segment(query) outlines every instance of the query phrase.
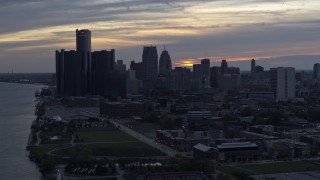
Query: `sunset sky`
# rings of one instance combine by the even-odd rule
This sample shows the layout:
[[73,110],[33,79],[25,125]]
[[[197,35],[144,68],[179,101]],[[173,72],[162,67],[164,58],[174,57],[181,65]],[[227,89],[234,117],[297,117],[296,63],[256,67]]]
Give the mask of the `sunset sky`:
[[184,66],[196,63],[205,56],[205,50],[213,65],[218,65],[222,59],[227,59],[230,65],[238,66],[243,70],[249,69],[249,62],[243,60],[257,59],[259,63],[267,68],[279,66],[292,66],[298,69],[312,69],[313,63],[320,62],[320,0],[314,0],[175,0],[46,0],[0,0],[0,72],[4,73],[13,70],[17,72],[54,72],[55,62],[54,51],[58,49],[75,49],[75,29],[90,29],[92,33],[92,50],[116,49],[116,59],[122,59],[127,63],[132,60],[141,61],[143,45],[157,45],[159,56],[165,44],[173,61],[173,66]]

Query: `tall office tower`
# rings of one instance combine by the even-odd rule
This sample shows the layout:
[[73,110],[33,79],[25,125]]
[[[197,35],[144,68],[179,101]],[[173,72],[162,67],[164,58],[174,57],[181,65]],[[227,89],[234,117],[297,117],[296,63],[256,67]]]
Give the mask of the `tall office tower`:
[[271,90],[275,93],[276,99],[281,101],[295,98],[295,69],[291,67],[279,67],[277,68],[271,68],[270,71],[270,76]]
[[136,63],[134,62],[136,61],[131,61],[130,65],[130,69],[134,70],[135,72],[136,79],[141,80],[145,79],[144,78],[144,69],[143,64],[142,62]]
[[210,70],[210,84],[212,88],[219,88],[219,82],[221,78],[221,67],[211,67]]
[[227,74],[228,74],[228,65],[226,60],[222,60],[221,65],[221,73],[222,75]]
[[320,64],[319,63],[315,63],[317,64],[314,64],[313,71],[313,79],[320,80]]
[[76,29],[76,50],[82,52],[91,52],[91,31],[89,30],[85,30],[87,29],[80,30]]
[[119,71],[115,70],[114,70],[109,73],[108,88],[108,92],[107,96],[109,99],[110,100],[117,100],[119,97],[124,98],[126,97],[126,73],[120,73]]
[[127,65],[123,64],[123,60],[117,60],[116,68],[119,72],[124,73],[126,73],[126,66]]
[[201,62],[202,80],[201,78],[202,86],[202,87],[206,88],[210,88],[210,59],[202,59]]
[[193,82],[192,84],[193,88],[198,89],[202,87],[201,85],[202,75],[202,65],[200,64],[193,64],[192,80]]
[[160,56],[159,65],[159,75],[165,75],[163,76],[168,75],[166,74],[172,70],[171,58],[170,55],[166,49],[163,51],[162,52]]
[[56,80],[57,90],[58,94],[62,96],[85,96],[87,92],[87,84],[82,80],[85,78],[84,69],[85,68],[83,63],[84,59],[81,53],[82,52],[74,51],[66,51],[62,49],[60,52],[56,50],[56,76],[57,82]]
[[104,97],[108,97],[110,93],[110,86],[113,86],[110,82],[110,73],[116,68],[114,67],[115,61],[115,52],[113,48],[111,51],[109,51],[105,50],[92,52],[91,58],[92,58],[91,80],[92,88],[92,94],[97,95],[103,96]]
[[126,90],[127,94],[138,94],[139,90],[139,86],[140,80],[137,80],[136,78],[136,74],[135,70],[129,69],[126,73]]
[[84,29],[80,30],[76,29],[76,51],[82,53],[83,59],[81,63],[82,63],[83,68],[82,75],[83,73],[82,82],[85,86],[85,94],[92,92],[93,83],[90,81],[91,77],[90,77],[92,73],[91,72],[91,31],[86,29]]
[[144,46],[143,50],[142,61],[144,68],[144,84],[145,90],[148,90],[154,88],[155,84],[155,79],[157,78],[158,74],[158,55],[156,46]]
[[256,79],[256,64],[254,59],[252,59],[251,62],[251,79],[254,80]]

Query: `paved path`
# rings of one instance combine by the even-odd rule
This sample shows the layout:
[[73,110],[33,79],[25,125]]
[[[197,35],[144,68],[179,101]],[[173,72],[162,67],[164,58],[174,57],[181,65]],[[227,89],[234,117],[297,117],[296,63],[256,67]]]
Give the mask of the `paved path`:
[[72,145],[73,147],[75,139],[75,135],[73,133],[70,141],[70,145]]

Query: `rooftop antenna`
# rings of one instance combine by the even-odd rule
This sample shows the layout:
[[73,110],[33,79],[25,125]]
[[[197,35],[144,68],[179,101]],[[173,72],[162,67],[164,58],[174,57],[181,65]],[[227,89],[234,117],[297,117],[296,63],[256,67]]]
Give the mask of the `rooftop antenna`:
[[166,45],[164,43],[164,49],[166,52]]

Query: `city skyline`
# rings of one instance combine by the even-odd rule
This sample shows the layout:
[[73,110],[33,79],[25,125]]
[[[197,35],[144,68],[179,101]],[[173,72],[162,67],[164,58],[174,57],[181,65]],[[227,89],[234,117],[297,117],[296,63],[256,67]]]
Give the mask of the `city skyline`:
[[[157,45],[159,55],[162,50],[162,46],[166,45],[171,56],[173,67],[182,66],[188,66],[199,63],[206,55],[211,61],[211,66],[219,65],[222,59],[226,59],[231,66],[237,66],[244,70],[250,70],[250,60],[253,58],[257,60],[256,64],[267,68],[282,66],[292,66],[298,69],[307,69],[312,70],[313,64],[320,61],[319,50],[320,46],[319,19],[317,15],[319,12],[320,2],[312,0],[302,2],[295,0],[286,1],[284,5],[282,0],[272,0],[264,1],[258,0],[238,2],[234,0],[218,1],[201,0],[196,2],[188,0],[176,1],[168,0],[159,2],[151,0],[111,1],[94,1],[90,4],[85,1],[56,1],[44,2],[35,0],[26,2],[15,0],[17,1],[0,2],[2,15],[6,17],[0,20],[3,26],[0,36],[0,72],[27,72],[54,72],[54,50],[63,48],[67,50],[75,49],[73,33],[75,29],[90,29],[92,33],[93,50],[106,49],[115,49],[117,53],[116,59],[123,59],[128,66],[131,60],[142,62],[141,58],[143,46],[151,44]],[[64,18],[67,14],[68,18]]]

